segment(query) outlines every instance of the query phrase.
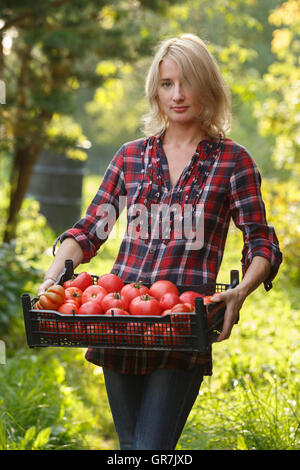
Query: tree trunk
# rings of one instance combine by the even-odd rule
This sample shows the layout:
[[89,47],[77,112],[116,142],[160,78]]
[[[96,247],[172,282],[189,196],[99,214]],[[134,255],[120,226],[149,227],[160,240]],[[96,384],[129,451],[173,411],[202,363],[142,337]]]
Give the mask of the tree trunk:
[[29,145],[24,148],[16,148],[11,172],[10,185],[10,203],[5,227],[4,238],[4,242],[10,243],[9,242],[16,238],[17,221],[17,217],[22,205],[22,203],[27,192],[33,167],[37,160],[41,150],[34,145]]
[[39,151],[34,144],[34,140],[29,141],[26,138],[26,126],[28,123],[28,118],[26,114],[26,79],[28,75],[28,65],[30,60],[31,46],[26,44],[19,49],[20,69],[17,82],[17,95],[16,99],[17,103],[15,125],[13,133],[15,138],[14,147],[14,157],[11,170],[10,183],[10,190],[9,205],[3,240],[8,243],[16,238],[17,216],[20,209],[28,187],[34,163],[37,160]]

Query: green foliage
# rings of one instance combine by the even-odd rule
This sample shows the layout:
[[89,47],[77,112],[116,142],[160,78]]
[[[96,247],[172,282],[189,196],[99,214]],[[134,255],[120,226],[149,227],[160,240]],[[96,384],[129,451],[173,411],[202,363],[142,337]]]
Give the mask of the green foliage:
[[20,309],[20,297],[24,290],[37,281],[39,272],[31,266],[29,262],[25,262],[21,254],[16,254],[14,243],[10,244],[3,244],[0,248],[0,331],[2,335],[7,334],[19,317]]
[[37,7],[33,0],[20,4],[2,0],[2,7],[0,31],[1,36],[9,40],[4,43],[4,54],[1,50],[1,77],[7,85],[6,107],[0,109],[0,113],[6,126],[5,139],[14,148],[17,140],[19,145],[29,145],[34,138],[36,146],[45,148],[49,145],[70,148],[76,146],[78,142],[76,133],[66,139],[64,127],[53,139],[53,134],[48,136],[48,127],[54,114],[71,116],[74,111],[74,98],[79,87],[87,88],[101,85],[103,80],[98,66],[101,61],[112,60],[132,61],[141,55],[148,53],[155,39],[155,35],[148,29],[146,34],[140,34],[146,16],[149,9],[157,15],[162,15],[174,0],[136,3],[124,2],[95,1],[86,0],[79,2],[62,2],[57,5],[47,0]]
[[300,10],[299,1],[289,0],[282,4],[270,14],[269,20],[276,28],[273,33],[272,50],[277,60],[272,63],[264,77],[264,83],[266,98],[256,103],[256,115],[259,120],[261,135],[273,135],[275,139],[275,144],[272,156],[277,168],[286,169],[294,176],[299,178],[300,172],[300,143],[299,136],[300,130],[299,126],[300,118],[300,71],[299,64],[300,42]]
[[286,382],[286,377],[278,378],[275,374],[265,373],[264,377],[268,376],[270,383],[265,385],[261,385],[247,377],[241,372],[240,378],[236,379],[233,390],[224,392],[219,391],[215,392],[206,391],[201,392],[179,444],[178,449],[230,450],[299,450],[300,442],[299,387],[292,381]]
[[[152,28],[157,34],[157,41],[186,32],[197,34],[207,42],[209,48],[215,56],[233,95],[233,128],[230,136],[238,141],[250,150],[264,172],[275,174],[274,162],[270,159],[274,139],[273,135],[259,134],[253,108],[258,100],[262,107],[269,91],[264,85],[263,77],[274,60],[274,53],[271,47],[272,34],[276,26],[268,21],[269,12],[278,6],[279,0],[269,0],[262,2],[256,0],[242,1],[238,0],[213,2],[209,1],[189,0],[171,5],[164,21],[160,23],[150,14],[145,16],[144,29],[149,32]],[[100,89],[96,89],[94,95],[83,93],[78,96],[78,105],[83,112],[78,113],[77,118],[81,124],[84,132],[93,143],[93,147],[88,152],[89,157],[88,166],[92,172],[103,172],[112,155],[125,141],[132,140],[141,136],[141,117],[147,110],[148,105],[144,96],[144,86],[147,70],[150,64],[151,58],[143,58],[135,61],[133,68],[124,68],[122,62],[110,61],[110,68],[106,62],[106,73],[110,72],[104,79]]]
[[[26,199],[18,216],[19,222],[17,236],[17,240],[7,243],[3,243],[0,247],[0,334],[10,346],[24,344],[24,328],[21,310],[20,295],[25,292],[29,292],[32,295],[36,293],[36,285],[42,279],[43,273],[40,261],[41,253],[44,253],[48,247],[48,240],[52,241],[54,235],[50,228],[47,227],[45,218],[39,212],[39,206],[38,202],[31,199]],[[6,166],[1,162],[1,170],[3,181],[0,191],[0,216],[7,202],[6,190],[7,186],[4,178]],[[0,217],[0,236],[3,232],[4,228],[4,217]]]
[[20,209],[28,188],[33,168],[42,149],[65,154],[73,158],[84,158],[87,139],[82,132],[81,126],[73,120],[75,96],[79,89],[100,86],[103,81],[98,65],[102,61],[111,60],[134,61],[139,57],[147,54],[156,37],[150,29],[146,31],[143,25],[144,18],[149,8],[159,15],[165,12],[167,5],[172,4],[174,0],[151,2],[151,8],[148,2],[116,2],[89,0],[78,2],[58,2],[46,1],[41,3],[37,9],[35,1],[29,0],[24,4],[2,0],[0,34],[3,45],[0,50],[0,67],[1,79],[6,85],[6,105],[0,107],[0,150],[8,151],[12,158],[9,201],[3,240],[8,242],[15,238],[17,225],[17,214]]
[[299,286],[300,278],[300,225],[299,221],[300,201],[300,194],[299,185],[296,179],[290,179],[286,181],[282,181],[275,179],[264,179],[262,186],[263,197],[265,202],[267,215],[269,223],[274,226],[277,234],[284,259],[281,271],[290,282],[294,282]]
[[[7,104],[0,109],[7,128],[0,145],[7,152],[1,154],[0,234],[3,234],[9,187],[9,163],[13,156],[13,141],[16,129],[19,141],[34,142],[67,148],[79,158],[88,150],[90,167],[96,173],[84,179],[83,213],[98,187],[104,170],[113,153],[123,142],[139,136],[139,118],[146,108],[143,86],[149,60],[139,57],[150,52],[158,39],[184,32],[194,32],[207,40],[233,92],[234,122],[231,136],[249,149],[263,173],[262,191],[269,224],[275,227],[283,254],[283,263],[271,291],[266,293],[261,286],[246,299],[241,312],[239,324],[235,326],[229,340],[214,345],[214,375],[206,378],[178,445],[178,449],[300,450],[299,379],[300,312],[299,308],[300,252],[299,206],[300,194],[294,175],[298,176],[299,72],[299,7],[296,1],[265,0],[179,1],[101,2],[79,1],[62,3],[55,10],[52,2],[35,3],[29,0],[24,3],[2,1],[0,32],[6,37],[13,36],[12,53],[4,56],[4,78],[7,84]],[[6,344],[7,362],[0,366],[0,450],[17,450],[118,449],[117,439],[106,395],[101,369],[86,362],[82,351],[71,348],[49,348],[30,350],[26,347],[20,296],[24,291],[36,296],[38,286],[52,259],[51,246],[57,235],[48,227],[36,201],[26,198],[18,215],[16,244],[3,244],[0,249],[0,333]],[[110,271],[118,251],[126,222],[122,217],[116,229],[89,264],[79,268],[99,275]],[[219,282],[228,282],[230,269],[240,269],[242,233],[231,224],[222,266],[218,278]],[[159,13],[166,15],[161,23]]]
[[[96,390],[97,394],[96,398],[94,386],[90,384],[89,392],[84,391],[84,378],[86,374],[82,358],[71,352],[67,358],[68,363],[72,362],[73,375],[76,368],[80,368],[79,391],[68,381],[67,372],[69,365],[64,363],[63,355],[50,351],[36,351],[33,355],[21,349],[13,358],[8,359],[7,364],[0,368],[0,450],[56,450],[87,449],[87,437],[97,429],[99,434],[103,433],[103,443],[100,437],[90,435],[89,440],[95,439],[97,446],[105,446],[105,440],[108,436],[105,426],[105,417],[107,412],[102,408],[106,405],[105,396],[101,403],[97,403],[101,394],[101,383],[100,379]],[[94,410],[86,405],[94,400]],[[97,423],[100,411],[102,423]],[[90,372],[90,379],[94,375]]]

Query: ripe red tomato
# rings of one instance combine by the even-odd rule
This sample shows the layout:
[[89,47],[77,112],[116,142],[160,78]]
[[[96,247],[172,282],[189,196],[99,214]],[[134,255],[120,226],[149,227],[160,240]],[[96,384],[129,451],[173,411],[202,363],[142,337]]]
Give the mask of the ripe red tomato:
[[175,332],[173,327],[169,325],[165,324],[162,325],[162,341],[164,345],[170,346],[174,345],[174,340]]
[[72,286],[72,280],[69,280],[63,283],[63,285],[64,289],[68,289],[67,288]]
[[68,300],[73,300],[77,302],[78,304],[78,306],[80,306],[83,293],[78,287],[77,287],[72,286],[65,289],[65,299]]
[[[175,346],[182,346],[184,343],[184,338],[172,323],[172,326],[169,326],[170,330],[170,332],[169,334],[171,338],[172,344]],[[188,328],[186,328],[186,333],[188,336]]]
[[123,309],[116,307],[118,308],[109,308],[106,312],[105,310],[105,315],[117,316],[122,315],[129,315],[131,314],[127,311]]
[[70,315],[78,314],[79,308],[78,304],[76,302],[72,301],[68,301],[64,303],[58,308],[58,312],[63,314]]
[[192,304],[188,303],[178,303],[171,308],[171,312],[192,312],[193,310],[193,308]]
[[[110,317],[121,316],[126,316],[130,315],[129,312],[123,309],[119,308],[109,308],[105,313],[106,316],[112,316]],[[115,326],[118,330],[123,331],[126,329],[127,325],[128,324],[124,321],[119,321],[121,322],[115,322],[114,324]]]
[[103,275],[98,278],[97,283],[99,285],[103,287],[108,293],[115,292],[120,292],[124,285],[124,283],[121,278],[120,278],[116,275],[112,273],[108,273]]
[[154,324],[147,328],[144,334],[144,339],[145,345],[152,345],[150,346],[160,345],[173,346],[171,345],[179,344],[174,327],[168,324]]
[[69,298],[71,299],[65,299],[64,304],[67,303],[73,304],[74,305],[79,308],[80,305],[79,305],[77,300],[75,299]]
[[82,295],[81,302],[82,304],[89,301],[96,301],[101,303],[102,300],[107,293],[107,292],[104,288],[99,285],[92,285],[88,287],[87,287],[83,293]]
[[64,302],[65,298],[65,292],[64,288],[60,285],[51,285],[44,294],[39,297],[39,306],[43,308],[44,309],[53,310],[57,310],[58,307]]
[[81,272],[83,273],[78,274],[74,280],[72,280],[72,282],[71,286],[73,287],[77,287],[83,292],[88,286],[93,285],[93,279],[91,275],[86,272]]
[[157,335],[157,332],[153,326],[154,325],[150,326],[149,326],[144,333],[143,337],[145,346],[154,346],[160,344],[160,339]]
[[189,315],[182,315],[178,313],[173,313],[175,314],[171,316],[171,323],[175,331],[176,336],[178,341],[180,340],[184,341],[184,337],[192,335],[191,334],[191,319]]
[[60,339],[65,340],[63,341],[67,340],[71,342],[76,342],[77,344],[83,340],[83,336],[84,336],[82,333],[83,331],[80,323],[77,323],[64,321],[59,323],[58,326],[59,335]]
[[171,313],[172,313],[172,309],[167,309],[163,311],[161,315],[162,316],[167,315]]
[[127,325],[125,332],[126,334],[124,337],[127,344],[132,345],[130,346],[141,345],[143,342],[143,325],[137,322],[129,322]]
[[121,295],[126,296],[129,302],[134,298],[138,296],[143,295],[148,293],[149,295],[149,288],[141,283],[141,281],[137,281],[139,282],[134,282],[124,285],[124,286],[121,290]]
[[98,345],[103,342],[103,338],[105,329],[105,325],[104,325],[100,323],[90,323],[84,325],[85,331],[86,331],[87,339],[89,345]]
[[168,293],[173,293],[178,295],[179,297],[179,291],[176,285],[170,281],[166,280],[159,280],[155,282],[150,286],[150,295],[154,297],[159,300],[162,296],[163,294]]
[[170,309],[177,304],[180,303],[180,299],[178,295],[174,293],[170,292],[169,292],[162,295],[159,301],[162,308],[163,309]]
[[101,303],[93,301],[88,301],[80,305],[80,307],[78,313],[80,315],[99,315],[104,313],[104,310],[101,304]]
[[48,341],[47,340],[51,338],[53,340],[57,339],[57,333],[59,329],[58,327],[58,323],[55,318],[49,318],[47,314],[43,313],[44,314],[40,314],[40,317],[38,321],[38,325],[39,331],[44,340]]
[[144,294],[146,295],[139,296],[134,298],[130,303],[129,308],[129,312],[133,315],[161,315],[162,309],[161,305],[160,305],[158,300],[148,294]]
[[121,343],[125,336],[122,333],[117,327],[108,326],[105,330],[103,335],[103,339],[105,342],[105,343],[109,345]]
[[203,301],[204,305],[206,305],[214,303],[211,299],[212,296],[204,296]]
[[120,308],[128,311],[129,303],[125,296],[122,296],[120,292],[111,292],[104,296],[101,302],[104,311],[106,311],[111,308]]
[[194,291],[184,291],[179,297],[181,302],[184,303],[189,303],[195,306],[195,298],[198,297],[203,297],[205,296]]
[[42,310],[44,309],[40,303],[39,300],[34,304],[33,309]]

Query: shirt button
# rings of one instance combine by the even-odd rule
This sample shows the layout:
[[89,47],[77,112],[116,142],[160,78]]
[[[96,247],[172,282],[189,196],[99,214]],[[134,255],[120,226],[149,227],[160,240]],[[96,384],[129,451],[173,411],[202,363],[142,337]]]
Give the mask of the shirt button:
[[154,253],[154,249],[151,248],[149,251],[152,255]]

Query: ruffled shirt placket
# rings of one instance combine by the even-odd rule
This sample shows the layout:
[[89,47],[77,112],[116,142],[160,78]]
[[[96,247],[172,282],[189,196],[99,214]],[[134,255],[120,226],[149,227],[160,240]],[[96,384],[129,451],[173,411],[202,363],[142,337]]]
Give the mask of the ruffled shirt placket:
[[[151,209],[152,204],[167,204],[170,210],[172,205],[179,205],[181,208],[180,216],[182,221],[184,214],[184,204],[191,204],[192,218],[196,215],[197,205],[201,198],[206,179],[213,161],[220,155],[222,140],[212,142],[207,138],[199,143],[196,150],[189,163],[182,173],[175,185],[171,189],[169,182],[166,178],[167,172],[163,170],[163,162],[166,158],[162,146],[161,136],[146,139],[143,150],[141,153],[142,161],[142,181],[139,183],[137,192],[134,199],[135,202],[144,205],[147,211],[148,237],[143,240],[147,245],[151,237],[151,230],[158,229],[155,224],[159,224],[159,219],[153,220],[153,212]],[[170,236],[161,240],[166,246],[171,239],[178,235],[174,226],[175,215],[173,213],[169,223],[170,227],[169,232]],[[199,192],[191,200],[191,194],[195,194],[195,190]],[[156,214],[160,214],[160,210],[157,210]]]

